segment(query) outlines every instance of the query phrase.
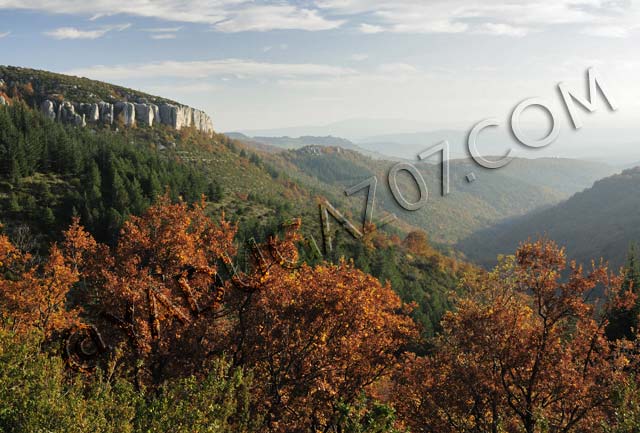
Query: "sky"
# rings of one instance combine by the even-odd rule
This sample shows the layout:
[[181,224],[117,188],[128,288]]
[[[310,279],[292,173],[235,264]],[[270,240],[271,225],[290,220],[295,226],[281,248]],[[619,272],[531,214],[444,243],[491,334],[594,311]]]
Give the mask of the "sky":
[[[111,82],[166,97],[208,111],[217,131],[258,130],[309,125],[326,125],[358,118],[359,135],[371,135],[411,130],[468,129],[480,120],[494,116],[507,124],[513,108],[521,101],[532,96],[546,99],[563,114],[557,84],[563,81],[584,92],[587,68],[596,66],[620,108],[613,114],[601,102],[597,113],[586,116],[583,130],[611,131],[612,140],[631,141],[640,113],[640,4],[631,0],[541,0],[537,1],[395,0],[194,0],[0,0],[0,63],[49,70]],[[525,111],[524,123],[542,127],[549,121],[541,110]],[[566,113],[558,117],[564,131],[572,131]]]

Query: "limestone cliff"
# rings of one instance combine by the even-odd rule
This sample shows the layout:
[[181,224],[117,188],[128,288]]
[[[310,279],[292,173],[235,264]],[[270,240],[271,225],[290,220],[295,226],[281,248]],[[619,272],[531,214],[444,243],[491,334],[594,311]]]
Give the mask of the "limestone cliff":
[[121,125],[126,127],[143,126],[166,125],[177,130],[190,127],[207,134],[213,134],[213,126],[211,118],[204,112],[161,97],[151,95],[119,86],[93,80],[31,69],[8,66],[0,66],[0,106],[10,102],[15,99],[23,100],[30,106],[37,107],[52,120],[72,125],[83,127],[89,124],[112,125]]
[[121,101],[114,104],[102,101],[95,103],[59,102],[46,99],[41,103],[40,108],[43,114],[54,120],[78,126],[86,126],[87,123],[111,125],[120,120],[125,127],[132,127],[137,125],[146,126],[157,124],[167,125],[177,130],[184,128],[193,127],[197,130],[210,135],[213,131],[213,125],[211,119],[205,112],[190,107],[165,103],[159,105],[148,103],[134,103]]

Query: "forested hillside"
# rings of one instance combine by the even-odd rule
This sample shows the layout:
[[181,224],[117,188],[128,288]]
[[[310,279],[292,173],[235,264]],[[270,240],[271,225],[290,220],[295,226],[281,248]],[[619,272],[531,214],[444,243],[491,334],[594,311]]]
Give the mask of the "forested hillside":
[[614,268],[623,265],[626,252],[631,243],[640,240],[640,218],[637,211],[640,207],[640,168],[633,168],[616,175],[597,181],[591,188],[576,194],[566,201],[548,209],[519,218],[477,233],[462,241],[458,246],[472,260],[487,265],[494,263],[497,254],[506,254],[524,240],[541,236],[545,236],[567,246],[570,256],[584,263],[604,256]]
[[[395,213],[401,221],[395,225],[402,229],[403,224],[419,228],[425,231],[433,241],[442,244],[452,244],[470,235],[476,231],[490,226],[504,219],[521,215],[558,203],[572,194],[589,187],[597,180],[613,173],[615,169],[606,165],[576,160],[547,158],[534,160],[516,159],[503,169],[497,170],[484,169],[467,160],[451,160],[450,165],[450,194],[445,197],[441,196],[441,165],[425,162],[415,162],[427,185],[429,196],[427,204],[417,211],[407,211],[398,206],[390,191],[388,177],[389,170],[396,162],[370,158],[355,152],[335,147],[313,146],[279,153],[269,157],[302,182],[315,186],[325,191],[336,190],[336,195],[343,195],[345,190],[374,175],[378,180],[378,189],[376,199],[376,211],[380,217],[387,213]],[[415,181],[404,172],[398,176],[399,189],[411,200],[416,201],[418,194]],[[349,202],[362,206],[363,192],[356,197],[352,197]],[[472,172],[476,179],[470,183],[465,176]]]
[[[337,263],[341,258],[354,259],[359,267],[384,281],[390,281],[407,302],[416,301],[419,307],[413,313],[423,327],[423,336],[433,335],[443,313],[449,308],[448,293],[456,288],[459,275],[466,266],[432,248],[425,236],[421,238],[420,254],[412,254],[402,238],[418,229],[407,224],[389,228],[394,235],[377,233],[375,244],[362,245],[361,240],[354,239],[335,221],[331,227],[334,249],[326,255],[316,199],[325,197],[355,220],[362,203],[348,201],[342,192],[323,183],[319,184],[294,166],[219,134],[210,136],[188,128],[178,131],[162,125],[121,129],[104,125],[95,125],[79,128],[54,122],[26,105],[21,97],[15,96],[6,107],[0,107],[0,154],[3,160],[0,189],[0,220],[11,239],[18,239],[31,252],[40,252],[49,241],[56,240],[75,215],[98,241],[113,244],[124,221],[143,212],[160,195],[168,192],[174,201],[180,199],[192,204],[205,194],[209,215],[224,215],[238,225],[237,242],[241,246],[238,261],[242,264],[250,260],[249,240],[262,242],[281,231],[280,226],[294,218],[301,218],[304,237],[314,239],[321,255],[311,246],[304,250],[310,263],[318,263],[321,256]],[[58,80],[82,94],[86,81],[55,75]],[[49,75],[26,70],[30,74],[11,77],[22,81]],[[109,89],[107,84],[91,82],[91,88]],[[406,274],[415,275],[412,279],[402,278]]]

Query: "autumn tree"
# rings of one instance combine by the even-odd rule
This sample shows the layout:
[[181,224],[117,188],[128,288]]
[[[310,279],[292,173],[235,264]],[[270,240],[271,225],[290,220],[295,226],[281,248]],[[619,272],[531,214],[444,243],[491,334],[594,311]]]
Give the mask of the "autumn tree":
[[57,332],[68,329],[78,324],[78,309],[68,309],[67,300],[68,293],[78,279],[78,273],[66,264],[59,248],[54,244],[51,248],[48,258],[41,263],[32,259],[31,255],[23,252],[14,246],[7,236],[0,234],[0,316],[2,323],[6,328],[16,332],[23,333],[35,328],[41,331],[48,337]]
[[628,359],[606,340],[604,330],[607,320],[596,315],[596,305],[585,300],[594,289],[619,290],[621,278],[611,276],[604,266],[595,266],[587,273],[573,262],[567,265],[564,251],[552,242],[539,241],[522,245],[514,256],[504,258],[492,272],[468,275],[465,281],[467,296],[458,300],[455,311],[447,314],[443,322],[443,333],[436,341],[433,356],[409,358],[395,390],[398,410],[414,432],[564,432],[596,432],[607,417],[613,388],[624,380]]
[[365,391],[389,373],[417,332],[408,310],[389,286],[356,269],[349,263],[311,267],[299,262],[296,246],[300,221],[296,220],[285,226],[280,236],[272,236],[262,246],[252,241],[246,247],[252,260],[243,272],[233,263],[235,227],[224,220],[216,224],[206,216],[203,202],[190,206],[183,202],[172,203],[166,195],[140,217],[131,217],[123,226],[116,247],[111,249],[95,243],[76,220],[65,234],[64,251],[67,266],[81,273],[77,295],[87,307],[87,320],[98,327],[110,346],[129,345],[126,357],[141,383],[159,385],[171,376],[187,376],[222,354],[230,355],[235,365],[254,372],[254,412],[265,414],[265,428],[274,431],[329,430],[345,420],[344,408],[357,403]]
[[256,377],[259,411],[266,413],[266,427],[272,431],[333,431],[341,417],[343,405],[355,402],[363,391],[389,373],[411,340],[417,336],[416,326],[408,315],[409,310],[389,286],[343,262],[337,265],[320,265],[313,268],[305,264],[295,268],[286,265],[295,262],[295,249],[283,254],[279,249],[284,245],[291,247],[290,243],[274,243],[273,238],[262,256],[267,264],[274,258],[279,266],[267,266],[268,271],[262,274],[263,283],[260,290],[246,294],[246,309],[240,313],[233,340],[237,346],[236,361],[252,368]]
[[141,367],[139,372],[146,380],[157,382],[171,372],[183,373],[195,367],[215,347],[218,323],[212,318],[217,314],[224,292],[217,278],[217,263],[234,252],[232,242],[236,228],[224,220],[215,225],[205,214],[204,200],[191,207],[184,202],[172,203],[166,194],[141,217],[132,217],[123,225],[117,245],[112,251],[96,243],[76,221],[65,234],[65,257],[70,266],[81,268],[90,317],[115,344],[128,344],[132,363]]

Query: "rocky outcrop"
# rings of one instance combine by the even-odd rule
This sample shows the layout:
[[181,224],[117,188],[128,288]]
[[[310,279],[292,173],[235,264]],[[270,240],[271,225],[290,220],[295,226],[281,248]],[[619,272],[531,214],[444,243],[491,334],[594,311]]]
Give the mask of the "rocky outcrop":
[[204,112],[199,110],[194,110],[193,115],[194,123],[194,127],[198,130],[208,134],[213,134],[213,125],[212,121],[208,115]]
[[86,121],[90,123],[97,123],[100,118],[100,113],[99,108],[97,103],[82,103],[77,107],[77,111],[85,116]]
[[56,120],[56,109],[55,105],[52,101],[46,100],[41,104],[41,110],[44,115],[52,120]]
[[63,123],[82,127],[86,126],[85,116],[80,114],[76,112],[75,106],[70,102],[65,101],[59,105],[56,114],[56,120]]
[[125,127],[132,127],[137,124],[143,126],[152,126],[159,123],[178,130],[191,127],[206,134],[213,134],[213,126],[211,118],[204,112],[190,107],[167,103],[158,105],[144,102],[133,103],[124,101],[113,104],[107,102],[89,103],[78,103],[64,102],[60,103],[46,99],[41,105],[41,111],[49,118],[68,124],[83,126],[87,123],[111,125],[119,119]]
[[159,112],[160,122],[179,130],[186,127],[194,127],[198,130],[209,134],[213,132],[213,125],[211,119],[205,112],[185,106],[179,106],[171,104],[163,104],[159,106]]
[[113,104],[105,102],[99,102],[98,105],[99,117],[99,121],[105,124],[110,125],[114,122],[114,108]]
[[135,110],[135,115],[136,121],[142,125],[151,126],[153,125],[155,118],[155,112],[157,111],[157,107],[155,104],[138,103],[134,104]]
[[119,102],[114,105],[114,110],[116,119],[120,119],[125,127],[130,127],[135,126],[136,116],[136,112],[135,107],[133,103],[125,102]]

